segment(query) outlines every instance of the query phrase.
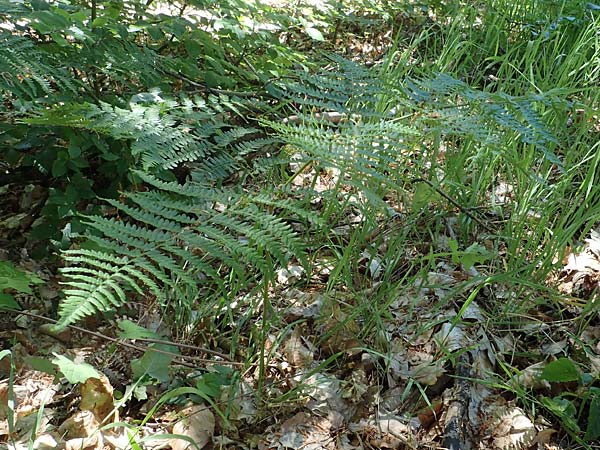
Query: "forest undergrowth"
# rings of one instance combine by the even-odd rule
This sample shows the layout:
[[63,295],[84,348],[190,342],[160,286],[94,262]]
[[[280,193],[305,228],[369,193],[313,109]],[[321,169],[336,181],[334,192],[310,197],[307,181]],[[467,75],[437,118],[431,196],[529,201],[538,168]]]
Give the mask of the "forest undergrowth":
[[8,448],[123,449],[556,449],[600,449],[600,328],[598,309],[600,270],[600,216],[598,87],[600,66],[600,5],[574,0],[384,2],[176,2],[96,1],[92,3],[0,0],[0,186],[2,256],[0,262],[0,442]]

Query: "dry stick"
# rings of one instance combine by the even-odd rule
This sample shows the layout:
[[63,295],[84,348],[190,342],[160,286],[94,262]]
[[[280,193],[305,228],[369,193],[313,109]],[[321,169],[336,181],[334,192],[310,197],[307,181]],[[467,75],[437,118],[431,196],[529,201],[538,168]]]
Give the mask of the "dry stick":
[[[197,368],[197,366],[181,359],[187,359],[199,362],[210,363],[214,363],[243,366],[243,363],[232,361],[228,356],[218,352],[198,347],[166,341],[149,339],[140,339],[140,340],[165,344],[183,348],[190,348],[219,356],[225,359],[225,361],[216,361],[192,356],[178,355],[174,353],[158,349],[151,348],[152,351],[173,357],[177,363],[183,366],[191,368]],[[89,330],[73,325],[67,325],[68,328],[91,335],[100,339],[112,342],[118,345],[134,349],[143,352],[149,350],[149,347],[139,346]],[[18,314],[22,314],[56,324],[56,320],[48,318],[44,316],[29,312],[7,308],[0,311],[3,311]]]
[[228,355],[217,351],[196,346],[187,344],[177,343],[165,340],[150,338],[137,338],[136,340],[144,342],[161,344],[177,346],[177,347],[182,348],[195,350],[199,350],[203,352],[217,356],[222,358],[229,362],[233,362]]
[[454,200],[438,187],[434,185],[431,181],[423,178],[416,178],[410,181],[414,183],[422,182],[425,183],[433,189],[445,199],[474,221],[488,232],[493,233],[494,231],[483,222],[464,207]]
[[250,92],[235,91],[215,88],[208,87],[204,84],[195,81],[186,76],[181,73],[176,73],[169,70],[159,69],[163,73],[172,77],[186,82],[195,87],[200,88],[204,91],[216,94],[220,94],[233,96],[244,97],[256,97],[260,95],[256,93]]

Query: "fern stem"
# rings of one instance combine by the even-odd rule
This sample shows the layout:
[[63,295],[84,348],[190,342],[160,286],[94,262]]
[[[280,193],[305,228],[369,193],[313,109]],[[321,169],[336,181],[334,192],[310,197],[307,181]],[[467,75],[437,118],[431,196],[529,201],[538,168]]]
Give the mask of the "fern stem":
[[263,306],[259,345],[260,345],[259,376],[257,386],[257,404],[261,406],[262,400],[265,372],[265,345],[268,334],[268,322],[271,311],[271,306],[269,292],[269,287],[271,279],[272,267],[272,262],[270,252],[265,252],[266,264],[266,268],[263,283]]

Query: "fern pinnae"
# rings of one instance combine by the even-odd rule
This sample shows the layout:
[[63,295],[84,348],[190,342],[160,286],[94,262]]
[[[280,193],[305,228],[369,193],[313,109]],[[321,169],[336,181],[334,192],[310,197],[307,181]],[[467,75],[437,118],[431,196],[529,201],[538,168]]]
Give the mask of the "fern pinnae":
[[[154,213],[167,219],[190,225],[198,222],[198,216],[203,209],[199,207],[200,201],[190,198],[182,199],[161,191],[156,191],[152,190],[147,192],[126,194],[128,198],[132,200],[142,208],[146,208]],[[208,202],[210,199],[204,199]]]
[[143,210],[139,208],[129,206],[123,203],[112,200],[105,200],[110,204],[136,221],[150,225],[157,229],[166,231],[172,233],[177,233],[181,231],[182,225],[172,220],[166,219],[156,215],[151,212]]
[[[162,292],[161,289],[156,282],[140,270],[141,269],[145,270],[163,283],[168,283],[168,279],[162,271],[157,270],[150,264],[145,262],[147,260],[137,260],[136,265],[124,266],[122,271],[128,274],[126,275],[120,274],[121,278],[128,283],[129,286],[135,289],[138,293],[142,294],[141,289],[139,286],[140,284],[148,288],[156,297],[160,297]],[[138,280],[137,283],[131,276]]]
[[87,225],[100,231],[105,235],[119,242],[144,251],[153,249],[158,243],[172,241],[174,235],[157,228],[151,229],[133,224],[117,220],[113,218],[93,217],[83,222]]
[[167,192],[175,194],[179,196],[190,197],[195,199],[204,197],[210,194],[210,187],[201,185],[198,183],[187,183],[182,185],[177,182],[169,181],[164,181],[149,173],[138,170],[133,170],[132,172],[143,181],[153,187],[163,192]]
[[[107,253],[102,251],[88,250],[83,249],[77,250],[68,250],[64,252],[63,257],[68,263],[91,266],[99,273],[104,273],[106,277],[120,269],[138,279],[156,295],[160,295],[160,289],[157,284],[134,267],[139,267],[146,271],[163,283],[168,283],[169,280],[165,273],[157,268],[145,258],[141,252],[133,250],[105,239],[91,235],[87,238],[96,243],[103,249],[111,250],[114,253]],[[127,254],[122,258],[115,255]],[[65,272],[66,267],[60,271]],[[113,264],[119,264],[117,267]]]
[[70,250],[65,250],[62,254],[64,259],[70,262],[84,263],[96,266],[101,269],[105,268],[109,269],[116,265],[122,266],[130,263],[130,257],[115,255],[100,251],[83,249],[78,249],[76,250],[72,249]]
[[[232,238],[224,234],[222,230],[216,229],[205,224],[198,228],[198,233],[189,233],[182,238],[193,247],[204,252],[207,258],[218,260],[230,267],[238,274],[243,274],[245,270],[236,257],[233,257],[234,252],[230,250],[232,248],[239,252],[242,247],[239,241]],[[207,273],[214,273],[217,280],[221,279],[218,274],[219,273],[207,271]]]
[[219,281],[220,277],[218,273],[208,262],[201,258],[193,254],[188,251],[176,246],[163,246],[166,251],[181,258],[182,261],[185,261],[190,264],[193,268],[193,272],[200,272],[209,277],[215,280]]
[[167,269],[171,275],[176,275],[180,280],[184,280],[186,283],[193,284],[196,282],[190,274],[182,269],[183,263],[180,258],[174,259],[171,255],[164,251],[163,245],[154,250],[147,253],[148,259],[154,261],[162,270]]
[[172,223],[182,224],[184,226],[193,224],[197,222],[197,219],[187,214],[181,214],[180,211],[189,211],[189,204],[183,205],[176,209],[172,201],[165,201],[163,196],[148,195],[152,193],[134,193],[125,193],[126,198],[138,205],[139,209],[147,211],[157,217],[161,217]]
[[[275,199],[275,193],[271,192],[260,192],[252,196],[253,203],[267,206],[274,210],[280,210],[287,211],[298,217],[311,223],[319,227],[322,227],[326,225],[325,221],[316,213],[306,209],[297,205],[297,202],[285,198],[283,199]],[[292,195],[292,191],[287,192],[287,190],[283,188],[278,189],[278,194],[288,194]],[[310,196],[314,195],[314,192],[311,192]]]
[[[94,270],[84,267],[78,267],[66,267],[60,270],[64,274],[69,274],[69,281],[63,284],[68,285],[73,282],[77,282],[78,280],[87,281],[91,283],[93,279],[97,281],[100,279],[107,279],[110,275],[107,273]],[[135,290],[139,295],[144,293],[135,280],[124,273],[119,273],[118,278],[124,281],[127,286]],[[82,275],[87,274],[89,275]]]
[[64,284],[74,287],[76,289],[65,289],[66,299],[60,304],[60,319],[57,326],[62,327],[78,320],[96,311],[106,311],[120,304],[115,295],[119,296],[122,291],[119,287],[116,291],[115,288],[119,281],[115,279],[122,268],[116,268],[116,270],[100,283],[93,284],[75,281],[68,281]]
[[[226,229],[211,226],[213,225],[204,224],[199,228],[206,237],[210,239],[212,250],[210,254],[223,261],[234,260],[233,265],[230,266],[235,269],[237,274],[241,276],[245,273],[245,266],[252,265],[262,272],[266,270],[267,268],[264,258],[260,255],[245,242],[246,238],[242,231],[234,237],[225,232],[234,222],[230,220],[222,219],[220,224]],[[244,266],[235,260],[238,258],[244,262]],[[218,218],[217,220],[212,223],[219,224]],[[221,244],[220,246],[215,244]]]

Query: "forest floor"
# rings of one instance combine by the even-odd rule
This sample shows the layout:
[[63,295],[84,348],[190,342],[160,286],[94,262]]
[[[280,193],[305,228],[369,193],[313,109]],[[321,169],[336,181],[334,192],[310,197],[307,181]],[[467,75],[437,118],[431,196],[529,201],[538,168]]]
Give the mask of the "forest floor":
[[[318,246],[309,254],[310,272],[298,262],[276,269],[271,280],[225,305],[213,304],[195,311],[200,318],[191,329],[177,329],[153,296],[137,298],[108,314],[94,316],[60,331],[52,327],[61,295],[59,264],[53,258],[31,259],[26,235],[30,208],[43,198],[39,184],[5,185],[0,192],[0,239],[7,244],[0,263],[0,285],[15,296],[21,310],[0,313],[0,338],[7,352],[0,361],[0,437],[10,449],[42,448],[87,449],[257,449],[261,450],[440,449],[557,449],[600,448],[600,397],[596,381],[600,375],[600,322],[593,312],[600,269],[600,235],[593,231],[556,257],[555,268],[541,284],[523,280],[519,290],[502,274],[507,248],[500,240],[504,217],[490,213],[484,221],[475,222],[465,250],[455,248],[460,221],[476,213],[441,198],[429,206],[440,210],[433,228],[428,214],[412,215],[395,199],[387,199],[391,217],[380,218],[359,243],[354,233],[364,219],[358,209],[345,215],[330,231],[338,245],[339,253]],[[328,52],[344,46],[344,57],[374,67],[393,44],[391,30],[336,29],[336,38],[319,48]],[[289,185],[301,187],[312,182],[315,191],[323,194],[340,188],[338,172],[310,167],[300,170],[292,160],[288,169],[295,177]],[[518,202],[510,183],[499,182],[486,195],[509,210]],[[402,235],[402,251],[394,262],[394,274],[382,277],[387,255]],[[409,220],[415,221],[409,237],[400,232]],[[526,307],[515,314],[507,305],[517,303]],[[294,43],[310,53],[312,41]],[[404,30],[423,26],[407,20]],[[528,299],[540,297],[546,301],[527,303]],[[447,154],[437,154],[441,167]]]

